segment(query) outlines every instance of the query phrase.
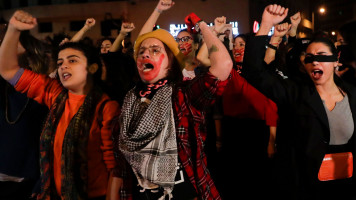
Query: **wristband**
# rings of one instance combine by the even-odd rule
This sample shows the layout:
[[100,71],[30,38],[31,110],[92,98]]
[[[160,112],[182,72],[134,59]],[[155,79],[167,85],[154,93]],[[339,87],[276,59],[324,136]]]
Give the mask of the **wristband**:
[[154,9],[159,13],[162,13],[163,11],[164,10],[160,10],[157,8]]
[[267,44],[267,48],[268,47],[272,49],[277,51],[278,48],[277,47],[272,45],[273,44],[268,43],[270,44]]

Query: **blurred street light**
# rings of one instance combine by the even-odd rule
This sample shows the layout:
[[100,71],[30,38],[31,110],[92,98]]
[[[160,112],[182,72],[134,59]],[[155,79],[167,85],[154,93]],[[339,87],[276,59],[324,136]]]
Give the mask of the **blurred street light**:
[[319,10],[320,13],[323,14],[324,14],[326,10],[325,9],[324,7],[321,7]]
[[[315,15],[313,10],[312,12],[312,26],[313,32],[315,29]],[[326,10],[324,7],[320,7],[319,9],[319,13],[322,14],[323,14],[327,11]]]

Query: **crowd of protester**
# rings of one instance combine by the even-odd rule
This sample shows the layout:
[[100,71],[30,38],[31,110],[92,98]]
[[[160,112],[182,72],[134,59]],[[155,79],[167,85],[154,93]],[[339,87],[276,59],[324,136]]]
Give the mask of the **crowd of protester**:
[[[355,180],[353,174],[354,154],[356,150],[356,139],[354,135],[356,122],[356,21],[351,21],[340,26],[336,41],[321,31],[307,38],[298,38],[298,27],[302,18],[300,12],[290,14],[288,8],[274,4],[268,6],[263,10],[259,32],[240,34],[232,38],[226,27],[226,16],[216,16],[213,26],[209,27],[206,22],[194,13],[189,14],[184,18],[187,28],[180,31],[175,38],[164,29],[152,30],[160,16],[171,10],[175,3],[171,0],[159,0],[157,5],[133,42],[130,36],[135,27],[134,22],[123,22],[116,38],[103,37],[96,44],[85,35],[95,24],[95,18],[88,18],[83,27],[72,38],[64,33],[45,40],[36,39],[28,32],[37,25],[36,18],[29,13],[20,10],[15,11],[9,22],[0,47],[0,190],[0,199],[9,200],[25,199],[156,200],[282,199],[301,200],[356,199]],[[267,36],[273,26],[274,30],[272,36]]]

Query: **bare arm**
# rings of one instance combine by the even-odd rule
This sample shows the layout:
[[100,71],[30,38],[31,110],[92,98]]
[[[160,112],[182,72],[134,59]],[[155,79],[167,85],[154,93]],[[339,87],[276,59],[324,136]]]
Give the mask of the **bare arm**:
[[85,25],[83,26],[81,30],[80,30],[74,35],[70,41],[73,42],[79,42],[83,37],[86,32],[92,28],[95,24],[95,19],[93,18],[88,18],[86,21]]
[[[205,66],[211,66],[211,62],[210,61],[208,49],[206,45],[205,41],[204,41],[197,55],[197,60]],[[222,16],[223,17],[217,17],[214,21],[214,26],[213,33],[217,36],[224,28],[225,23],[226,25],[226,17]]]
[[210,57],[211,66],[209,70],[210,72],[211,73],[222,81],[227,79],[229,75],[232,68],[233,63],[229,54],[225,46],[224,45],[209,28],[206,23],[203,21],[198,24],[202,35],[203,35],[205,41],[208,49],[209,59]]
[[288,8],[280,7],[282,6],[274,4],[266,7],[264,11],[262,16],[262,20],[260,28],[256,34],[256,36],[264,35],[268,35],[269,32],[273,26],[278,24],[283,21],[283,19],[287,16],[288,12]]
[[209,58],[208,49],[205,42],[203,42],[202,46],[201,46],[197,55],[197,60],[204,66],[208,67],[212,64],[211,63]]
[[175,3],[171,0],[159,0],[159,2],[149,18],[148,19],[142,28],[138,36],[139,36],[146,33],[151,32],[159,17],[162,12],[171,8]]
[[[282,24],[276,25],[274,31],[275,29],[274,34],[271,38],[269,45],[274,46],[272,47],[278,48],[280,43],[281,43],[283,36],[287,33],[291,26],[292,25],[288,25],[288,23],[284,23]],[[275,57],[276,51],[274,48],[270,47],[269,46],[266,50],[265,58],[264,59],[267,64],[268,64],[275,60]]]
[[301,21],[301,19],[300,12],[297,12],[297,13],[290,17],[291,24],[291,28],[288,33],[289,33],[289,36],[294,37],[296,36],[298,26]]
[[123,182],[123,179],[118,177],[114,177],[112,171],[110,174],[108,185],[106,197],[106,200],[120,200],[120,190],[122,186]]
[[0,73],[2,77],[6,80],[10,80],[15,75],[19,68],[17,54],[17,49],[20,35],[21,31],[33,29],[37,24],[36,18],[26,12],[18,10],[14,14],[10,19],[8,28],[2,43],[0,47]]
[[113,44],[109,50],[110,52],[114,52],[118,51],[120,47],[122,42],[125,38],[128,33],[135,29],[135,27],[133,23],[123,22],[125,23],[122,23],[120,32],[119,34],[116,38]]
[[270,157],[271,159],[274,155],[276,151],[275,145],[276,133],[277,127],[275,126],[270,126],[269,129],[270,129],[269,140],[267,151],[269,159]]

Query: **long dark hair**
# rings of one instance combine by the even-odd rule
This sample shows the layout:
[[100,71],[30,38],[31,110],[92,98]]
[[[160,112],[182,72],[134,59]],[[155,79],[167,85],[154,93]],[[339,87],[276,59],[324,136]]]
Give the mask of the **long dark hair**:
[[325,37],[317,37],[313,39],[312,39],[308,46],[313,43],[322,43],[327,46],[333,55],[337,55],[337,50],[333,42],[329,39]]
[[97,49],[99,53],[100,55],[101,53],[101,47],[102,43],[106,40],[110,41],[112,45],[114,43],[115,39],[110,37],[105,37],[103,38],[102,38],[98,41],[96,47],[97,45]]
[[[312,44],[313,43],[321,43],[327,46],[333,55],[337,55],[337,49],[334,44],[329,38],[325,37],[316,37],[310,42],[308,46]],[[334,72],[333,76],[335,84],[339,86],[345,91],[345,89],[342,85],[342,79],[338,76],[337,76],[335,72]]]
[[247,39],[247,35],[245,34],[240,34],[238,35],[233,38],[233,42],[236,42],[234,41],[238,38],[241,38],[246,44]]
[[51,49],[48,45],[32,36],[28,31],[24,31],[22,32],[21,32],[19,40],[22,46],[24,47],[25,51],[23,54],[19,55],[19,63],[20,67],[29,68],[36,73],[45,74],[48,72],[51,56],[50,58]]
[[101,85],[102,84],[101,82],[102,64],[99,55],[96,50],[94,46],[87,45],[83,43],[71,42],[67,42],[66,44],[60,45],[56,51],[55,56],[55,61],[59,60],[58,59],[58,53],[63,50],[69,48],[77,50],[82,52],[87,59],[87,65],[88,67],[93,64],[97,64],[98,66],[98,70],[92,75],[93,77],[94,83],[97,84]]
[[186,32],[193,38],[193,42],[194,44],[198,44],[198,47],[195,53],[195,55],[196,57],[202,45],[201,39],[199,35],[199,34],[192,33],[187,30],[189,29],[183,29],[179,31],[177,35],[178,35],[182,32]]
[[170,50],[166,44],[164,44],[164,47],[168,57],[168,65],[169,69],[167,73],[167,80],[174,83],[178,83],[182,81],[183,79],[183,77],[180,65],[177,59],[174,55],[172,51]]

